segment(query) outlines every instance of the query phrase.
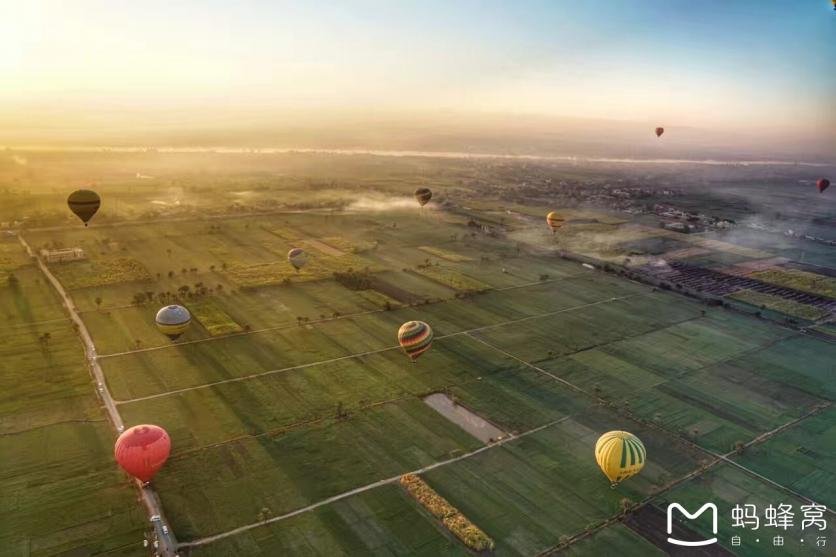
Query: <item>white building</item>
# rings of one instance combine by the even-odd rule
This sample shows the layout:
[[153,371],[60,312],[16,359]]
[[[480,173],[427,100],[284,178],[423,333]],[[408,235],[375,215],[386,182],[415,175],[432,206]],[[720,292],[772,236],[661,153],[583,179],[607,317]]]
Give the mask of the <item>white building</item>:
[[73,261],[86,259],[84,249],[75,247],[77,248],[67,248],[55,250],[41,250],[41,256],[46,262],[51,263]]

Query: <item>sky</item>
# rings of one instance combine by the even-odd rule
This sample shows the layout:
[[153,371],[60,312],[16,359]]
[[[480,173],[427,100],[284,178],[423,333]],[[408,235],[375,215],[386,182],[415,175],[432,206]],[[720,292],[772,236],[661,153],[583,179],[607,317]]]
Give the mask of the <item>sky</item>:
[[520,115],[613,120],[791,136],[827,135],[836,129],[836,15],[829,0],[622,0],[474,1],[462,0],[306,2],[189,0],[169,1],[73,0],[0,0],[0,123],[7,129],[34,129],[64,121],[95,128],[136,119],[198,123],[222,115],[303,115],[349,113],[419,117],[423,114]]

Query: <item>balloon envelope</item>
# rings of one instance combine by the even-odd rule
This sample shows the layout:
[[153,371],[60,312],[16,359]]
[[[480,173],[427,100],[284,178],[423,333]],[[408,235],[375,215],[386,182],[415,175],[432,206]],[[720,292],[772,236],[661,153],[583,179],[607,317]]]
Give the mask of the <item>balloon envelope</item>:
[[414,361],[422,354],[430,348],[433,338],[433,332],[430,326],[426,323],[422,321],[410,321],[403,324],[398,331],[398,342],[406,354]]
[[158,329],[172,340],[176,340],[188,327],[191,321],[191,316],[189,312],[185,307],[178,305],[170,305],[162,308],[157,312],[155,321]]
[[817,181],[817,188],[819,192],[819,193],[823,193],[830,185],[830,181],[826,178],[822,178]]
[[89,220],[93,217],[100,207],[101,201],[99,196],[96,192],[89,190],[82,189],[73,192],[69,195],[67,200],[68,206],[73,213],[81,219],[86,226]]
[[116,461],[127,473],[144,482],[149,482],[162,467],[170,454],[171,442],[167,432],[159,426],[146,424],[132,427],[126,430],[120,435],[115,444],[114,453]]
[[432,193],[430,189],[425,187],[415,189],[414,195],[420,206],[424,206],[429,202],[432,197]]
[[293,248],[288,252],[287,259],[291,264],[297,271],[305,265],[307,261],[307,254],[300,248]]
[[642,442],[634,435],[625,431],[611,431],[602,435],[598,440],[595,447],[595,458],[602,471],[614,485],[640,472],[646,462],[646,451]]
[[656,127],[655,129],[655,133],[657,137],[660,137],[664,132],[664,128],[662,127]]
[[546,220],[547,224],[553,233],[565,223],[565,219],[556,212],[551,212],[547,214]]

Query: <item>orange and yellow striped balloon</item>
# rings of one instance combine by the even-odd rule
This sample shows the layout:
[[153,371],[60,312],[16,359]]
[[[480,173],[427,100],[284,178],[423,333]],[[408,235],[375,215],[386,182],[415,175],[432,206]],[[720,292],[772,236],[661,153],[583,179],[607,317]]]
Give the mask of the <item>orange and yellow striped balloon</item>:
[[546,220],[547,224],[554,234],[558,228],[562,227],[566,220],[556,212],[553,211],[547,214]]
[[605,433],[598,440],[595,447],[595,457],[600,468],[614,486],[641,471],[646,461],[646,450],[642,442],[634,435],[628,432],[615,430]]

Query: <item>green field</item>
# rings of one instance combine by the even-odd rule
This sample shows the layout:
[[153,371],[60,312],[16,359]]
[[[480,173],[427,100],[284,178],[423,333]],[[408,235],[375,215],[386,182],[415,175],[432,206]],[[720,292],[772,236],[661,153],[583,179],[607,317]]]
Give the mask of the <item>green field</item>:
[[[404,159],[389,166],[347,156],[332,169],[316,166],[316,156],[282,154],[286,174],[238,173],[195,156],[208,170],[140,185],[123,197],[122,219],[111,206],[89,227],[23,230],[32,247],[83,247],[88,261],[49,266],[69,293],[94,341],[109,390],[127,426],[154,422],[170,432],[173,455],[153,481],[173,532],[191,555],[465,555],[469,552],[439,521],[403,492],[398,476],[415,472],[496,542],[495,555],[534,555],[557,548],[565,555],[664,555],[655,521],[667,502],[716,501],[724,510],[721,545],[729,550],[728,506],[749,501],[800,504],[799,495],[836,507],[833,365],[836,347],[829,339],[656,288],[561,258],[554,250],[581,245],[615,260],[631,250],[659,252],[698,245],[714,263],[754,256],[745,250],[666,235],[602,212],[569,209],[566,234],[553,238],[542,225],[541,209],[483,197],[447,210],[353,208],[352,188],[367,188],[385,202],[412,195],[419,173],[446,195],[490,174],[477,165]],[[2,386],[0,438],[0,555],[142,554],[141,541],[147,521],[132,486],[112,462],[112,432],[85,364],[78,336],[50,285],[15,242],[6,240],[0,253],[0,270],[16,278],[0,283]],[[640,474],[612,489],[592,456],[599,435],[618,428],[635,433],[647,447],[648,463]],[[512,437],[486,445],[421,401],[441,391]],[[435,334],[432,349],[412,364],[397,345],[396,330],[407,320],[426,320]],[[156,329],[153,316],[166,303],[183,303],[195,317],[188,331],[173,343]],[[296,274],[285,255],[295,245],[309,252],[309,265]],[[347,185],[328,173],[349,169],[357,184]],[[748,538],[738,555],[755,555],[759,545]],[[807,544],[793,547],[794,555],[818,554]],[[363,281],[346,280],[348,268],[360,273]],[[472,221],[499,229],[494,235]]]
[[14,271],[20,283],[0,286],[0,296],[6,324],[0,333],[0,497],[0,554],[14,556],[77,555],[143,555],[142,541],[146,520],[143,509],[137,505],[134,487],[114,465],[112,450],[115,435],[97,401],[94,385],[87,371],[80,342],[61,309],[60,302],[35,267],[23,266]]

